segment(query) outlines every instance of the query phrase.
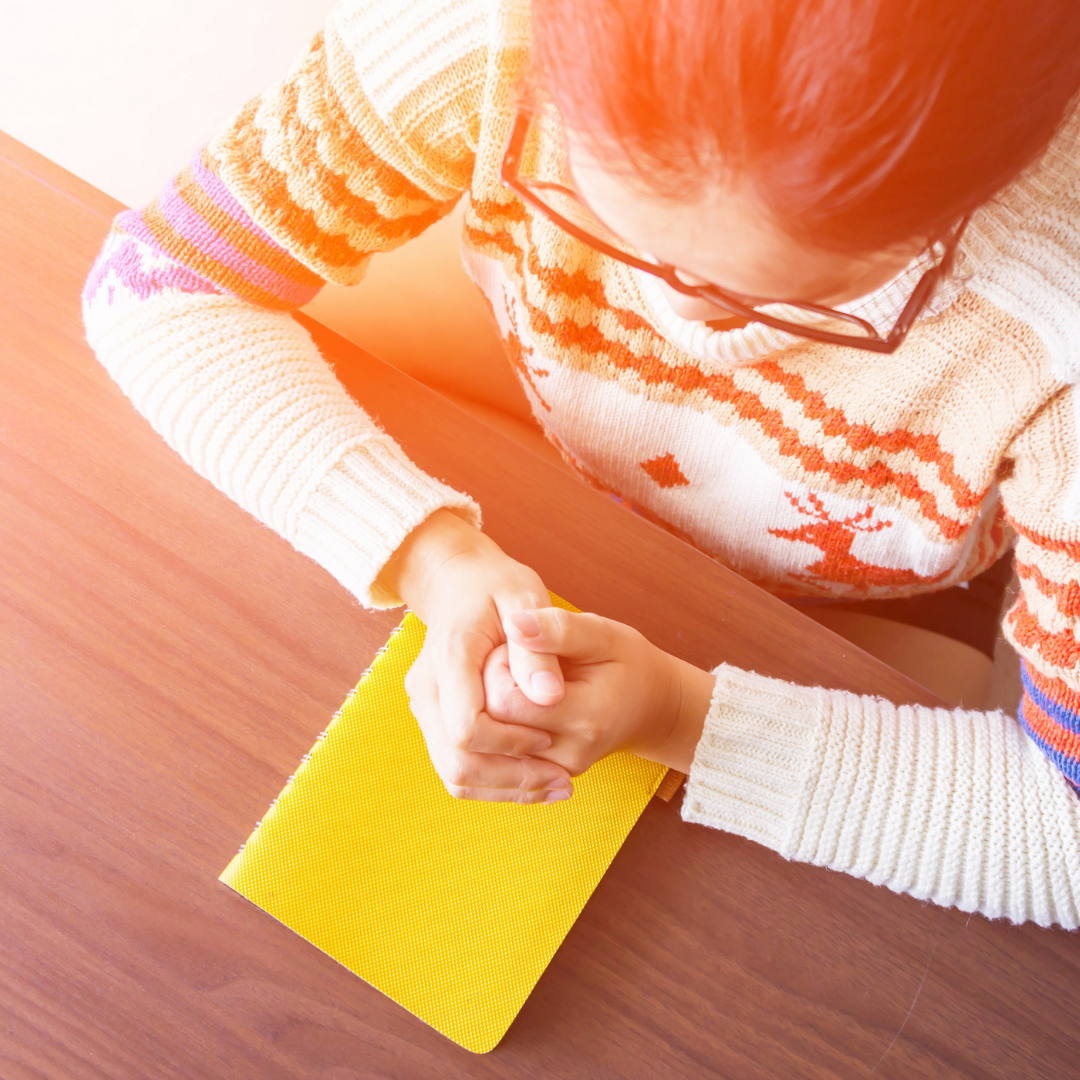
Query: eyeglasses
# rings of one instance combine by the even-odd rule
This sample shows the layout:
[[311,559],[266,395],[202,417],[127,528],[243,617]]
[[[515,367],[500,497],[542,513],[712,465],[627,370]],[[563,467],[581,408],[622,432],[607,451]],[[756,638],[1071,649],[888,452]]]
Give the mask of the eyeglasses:
[[[521,174],[525,147],[533,117],[527,112],[518,112],[499,173],[503,183],[562,230],[602,254],[662,280],[682,295],[705,300],[748,322],[757,322],[802,338],[890,355],[900,346],[941,280],[947,276],[953,265],[958,244],[971,215],[965,216],[943,239],[934,244],[939,260],[921,276],[892,329],[883,337],[871,323],[855,315],[811,303],[763,300],[739,296],[713,284],[689,284],[674,265],[649,261],[603,225],[572,190],[563,184]],[[855,328],[856,332],[838,333],[819,325],[834,320]],[[780,317],[776,309],[793,317]]]

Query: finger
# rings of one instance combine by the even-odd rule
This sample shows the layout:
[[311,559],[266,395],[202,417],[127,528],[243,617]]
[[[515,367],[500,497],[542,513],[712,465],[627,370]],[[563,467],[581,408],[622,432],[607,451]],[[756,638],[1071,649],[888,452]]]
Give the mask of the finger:
[[524,698],[509,669],[508,647],[505,643],[493,650],[486,659],[482,674],[485,702],[485,711],[494,720],[511,723],[515,722],[515,712],[518,701]]
[[[577,737],[583,724],[590,726],[589,711],[578,696],[579,684],[569,684],[564,700],[553,706],[538,706],[525,697],[509,673],[507,647],[503,644],[488,655],[483,674],[485,692],[488,696],[488,711],[497,722],[495,728],[505,730],[532,730],[549,741],[549,746],[531,755],[520,755],[527,760],[538,759],[555,766],[552,776],[569,778],[583,773],[596,759]],[[428,743],[433,762],[446,761],[446,766],[435,765],[441,776],[450,776],[448,770],[461,764],[464,752],[446,742],[441,756],[435,749],[437,734]],[[497,753],[468,755],[481,760],[476,765],[494,768],[499,757]],[[469,784],[455,776],[452,784],[462,788],[485,787],[482,783]],[[461,796],[473,798],[493,798],[490,794]]]
[[551,733],[536,726],[493,719],[485,712],[476,715],[465,732],[452,734],[446,730],[446,743],[457,751],[486,755],[497,755],[523,759],[548,750],[552,744]]
[[552,654],[583,664],[596,663],[614,659],[617,642],[617,630],[620,624],[591,613],[577,613],[554,607],[547,607],[529,611],[513,613],[504,619],[504,627],[512,657],[515,647],[545,656]]
[[573,784],[569,773],[558,764],[534,758],[512,758],[499,755],[450,752],[447,756],[439,755],[433,758],[433,763],[449,793],[458,798],[476,798],[491,801],[542,802],[552,792],[572,792]]
[[[484,683],[486,702],[486,711],[492,718],[505,724],[514,724],[543,729],[553,737],[566,726],[570,689],[560,702],[552,706],[538,706],[523,694],[509,670],[508,647],[504,644],[490,654],[484,670]],[[541,755],[552,761],[551,756],[545,753]]]
[[563,699],[565,691],[565,680],[557,657],[527,650],[510,641],[508,645],[509,666],[515,681],[524,695],[537,705],[550,706],[557,704]]
[[515,728],[494,720],[486,713],[482,677],[483,666],[491,647],[487,638],[480,634],[454,634],[443,642],[441,661],[437,664],[439,705],[443,727],[449,744],[462,751],[525,757],[551,747],[550,735],[523,727]]
[[522,804],[541,805],[568,799],[573,795],[572,789],[559,789],[547,791],[526,792],[519,795],[510,796],[502,789],[469,788],[456,792],[449,792],[456,798],[484,801],[509,802],[514,802]]
[[[543,655],[543,651],[523,649],[511,640],[509,651],[509,665],[515,681],[526,696],[537,705],[554,705],[561,700],[565,689],[563,674],[556,655]],[[527,597],[522,597],[523,603],[507,602],[497,604],[499,616],[505,626],[506,619],[516,612],[530,610]]]
[[[511,757],[527,757],[551,748],[551,735],[535,728],[494,721],[482,708],[473,712],[475,699],[468,696],[468,690],[455,700],[454,668],[423,652],[405,680],[411,708],[433,756],[437,745],[475,753],[501,754]],[[483,687],[480,683],[481,706],[483,701]],[[438,675],[444,680],[441,684]]]

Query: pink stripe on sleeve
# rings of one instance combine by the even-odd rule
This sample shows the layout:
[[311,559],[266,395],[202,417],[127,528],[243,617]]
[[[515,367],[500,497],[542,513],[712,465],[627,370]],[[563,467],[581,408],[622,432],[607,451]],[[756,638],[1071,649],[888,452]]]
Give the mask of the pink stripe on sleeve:
[[166,289],[175,289],[190,293],[220,293],[213,284],[174,260],[157,245],[145,230],[138,211],[126,211],[117,217],[111,233],[95,263],[84,287],[83,297],[86,304],[93,304],[102,286],[108,283],[106,302],[112,304],[116,287],[120,287],[143,300]]
[[194,180],[212,201],[236,223],[265,243],[281,251],[283,255],[290,257],[280,245],[254,221],[232,194],[221,179],[204,164],[201,153],[195,155],[190,164],[190,171]]
[[246,281],[292,305],[299,306],[306,303],[316,295],[318,288],[294,282],[252,259],[232,245],[182,199],[177,191],[175,181],[171,181],[158,197],[157,206],[169,225],[178,235],[210,258],[227,267]]

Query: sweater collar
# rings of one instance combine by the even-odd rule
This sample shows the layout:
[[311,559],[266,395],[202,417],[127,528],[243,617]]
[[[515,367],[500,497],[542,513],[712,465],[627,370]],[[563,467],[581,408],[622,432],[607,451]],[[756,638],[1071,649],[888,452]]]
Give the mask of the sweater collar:
[[[808,340],[753,322],[744,328],[729,330],[713,330],[703,321],[686,319],[676,314],[670,305],[658,279],[647,273],[630,269],[630,273],[647,320],[656,332],[672,344],[698,361],[726,366],[749,364]],[[921,277],[933,265],[930,255],[920,255],[883,286],[865,296],[838,306],[839,310],[859,316],[869,322],[884,336],[894,325]],[[963,290],[963,274],[955,274],[948,280],[940,283],[931,301],[921,313],[918,321],[939,313],[956,301]],[[776,305],[776,314],[782,315],[782,305]],[[866,353],[869,359],[877,354]]]

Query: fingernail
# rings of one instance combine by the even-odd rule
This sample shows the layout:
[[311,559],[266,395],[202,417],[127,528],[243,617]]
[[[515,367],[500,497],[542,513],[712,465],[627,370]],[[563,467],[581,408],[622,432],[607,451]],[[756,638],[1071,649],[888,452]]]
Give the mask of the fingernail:
[[516,631],[523,637],[530,638],[538,636],[541,631],[539,620],[530,612],[517,612],[508,616],[508,620]]
[[546,736],[536,742],[531,752],[536,753],[550,748],[552,744],[552,739]]
[[540,671],[533,674],[530,679],[530,687],[535,693],[547,696],[554,696],[562,693],[563,685],[561,679],[550,671]]
[[565,789],[549,790],[542,803],[551,803],[570,798],[573,793],[569,790]]
[[565,776],[558,776],[553,780],[548,780],[547,791],[572,791],[575,783],[571,780],[567,780]]

